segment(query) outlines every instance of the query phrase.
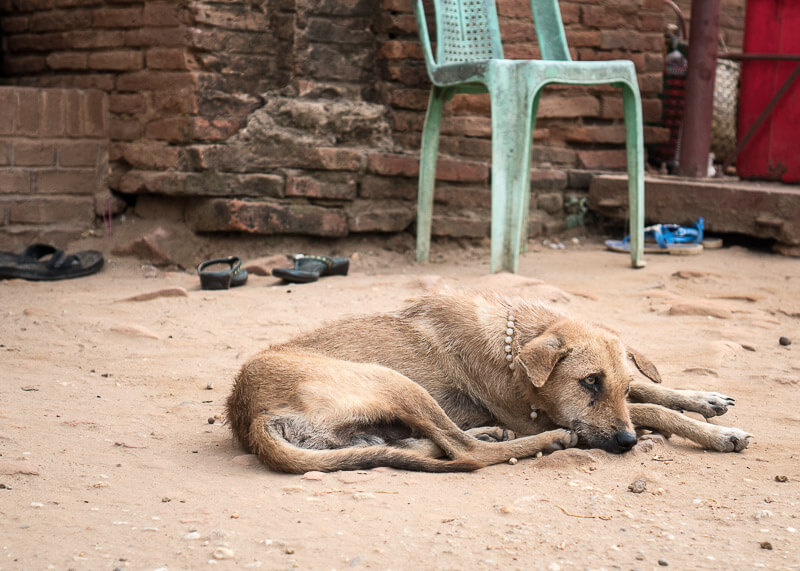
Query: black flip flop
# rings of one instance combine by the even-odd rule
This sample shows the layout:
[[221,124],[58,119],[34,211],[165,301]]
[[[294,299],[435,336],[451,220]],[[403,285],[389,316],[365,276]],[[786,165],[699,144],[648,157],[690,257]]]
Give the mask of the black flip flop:
[[53,246],[44,244],[34,244],[29,246],[19,255],[6,252],[0,252],[0,279],[23,279],[31,281],[51,281],[76,278],[93,274],[99,271],[104,263],[103,255],[100,251],[89,250],[67,255],[64,251]]
[[288,257],[295,262],[294,268],[276,268],[272,269],[272,275],[281,279],[286,282],[297,283],[307,283],[316,281],[320,277],[334,275],[347,275],[349,268],[349,259],[341,257],[330,257],[319,255],[313,255],[298,254]]
[[[241,259],[232,255],[231,257],[208,260],[200,264],[197,269],[201,284],[202,290],[214,290],[227,289],[240,286],[246,283],[248,276],[247,270],[243,269]],[[207,271],[207,268],[215,265],[228,265],[226,270]]]

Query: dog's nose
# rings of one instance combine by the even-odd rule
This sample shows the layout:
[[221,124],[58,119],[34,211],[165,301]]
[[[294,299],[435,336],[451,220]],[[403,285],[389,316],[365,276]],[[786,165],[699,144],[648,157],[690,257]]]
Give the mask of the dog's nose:
[[615,436],[615,441],[618,446],[624,450],[630,450],[637,442],[637,438],[635,432],[625,431],[619,431]]

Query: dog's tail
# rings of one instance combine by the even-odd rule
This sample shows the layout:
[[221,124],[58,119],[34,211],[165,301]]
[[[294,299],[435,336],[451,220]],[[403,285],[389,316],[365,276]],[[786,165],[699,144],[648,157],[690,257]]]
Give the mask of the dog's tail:
[[485,465],[473,460],[448,460],[431,458],[411,451],[387,446],[354,447],[335,449],[310,449],[297,447],[286,441],[270,424],[267,417],[261,416],[252,421],[249,432],[248,444],[251,452],[258,455],[263,462],[273,470],[291,473],[304,473],[310,471],[331,471],[365,469],[385,466],[399,469],[432,472],[449,472],[474,471]]

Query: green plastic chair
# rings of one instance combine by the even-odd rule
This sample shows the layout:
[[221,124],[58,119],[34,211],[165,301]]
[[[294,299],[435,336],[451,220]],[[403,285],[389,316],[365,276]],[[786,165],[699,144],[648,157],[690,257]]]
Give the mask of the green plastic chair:
[[491,271],[517,271],[519,254],[526,244],[529,214],[531,145],[536,113],[542,88],[550,83],[571,84],[610,84],[622,88],[625,124],[629,190],[631,260],[634,267],[643,267],[644,185],[644,158],[641,101],[634,64],[628,60],[600,61],[571,61],[557,0],[531,0],[533,16],[542,60],[514,60],[504,59],[494,0],[433,0],[437,36],[436,55],[434,59],[422,0],[416,0],[415,13],[428,73],[433,84],[422,135],[420,163],[417,222],[417,261],[427,261],[429,257],[434,190],[441,118],[444,104],[457,93],[490,93],[492,133],[491,224]]

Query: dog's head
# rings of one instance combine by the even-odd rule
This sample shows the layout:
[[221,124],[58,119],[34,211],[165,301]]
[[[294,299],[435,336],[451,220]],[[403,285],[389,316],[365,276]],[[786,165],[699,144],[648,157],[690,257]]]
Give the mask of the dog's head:
[[626,400],[632,376],[628,364],[628,351],[618,336],[609,331],[565,319],[552,324],[547,330],[524,345],[516,358],[517,369],[527,377],[535,393],[538,406],[558,425],[575,430],[584,444],[616,453],[625,452],[635,445],[637,438],[629,417]]

